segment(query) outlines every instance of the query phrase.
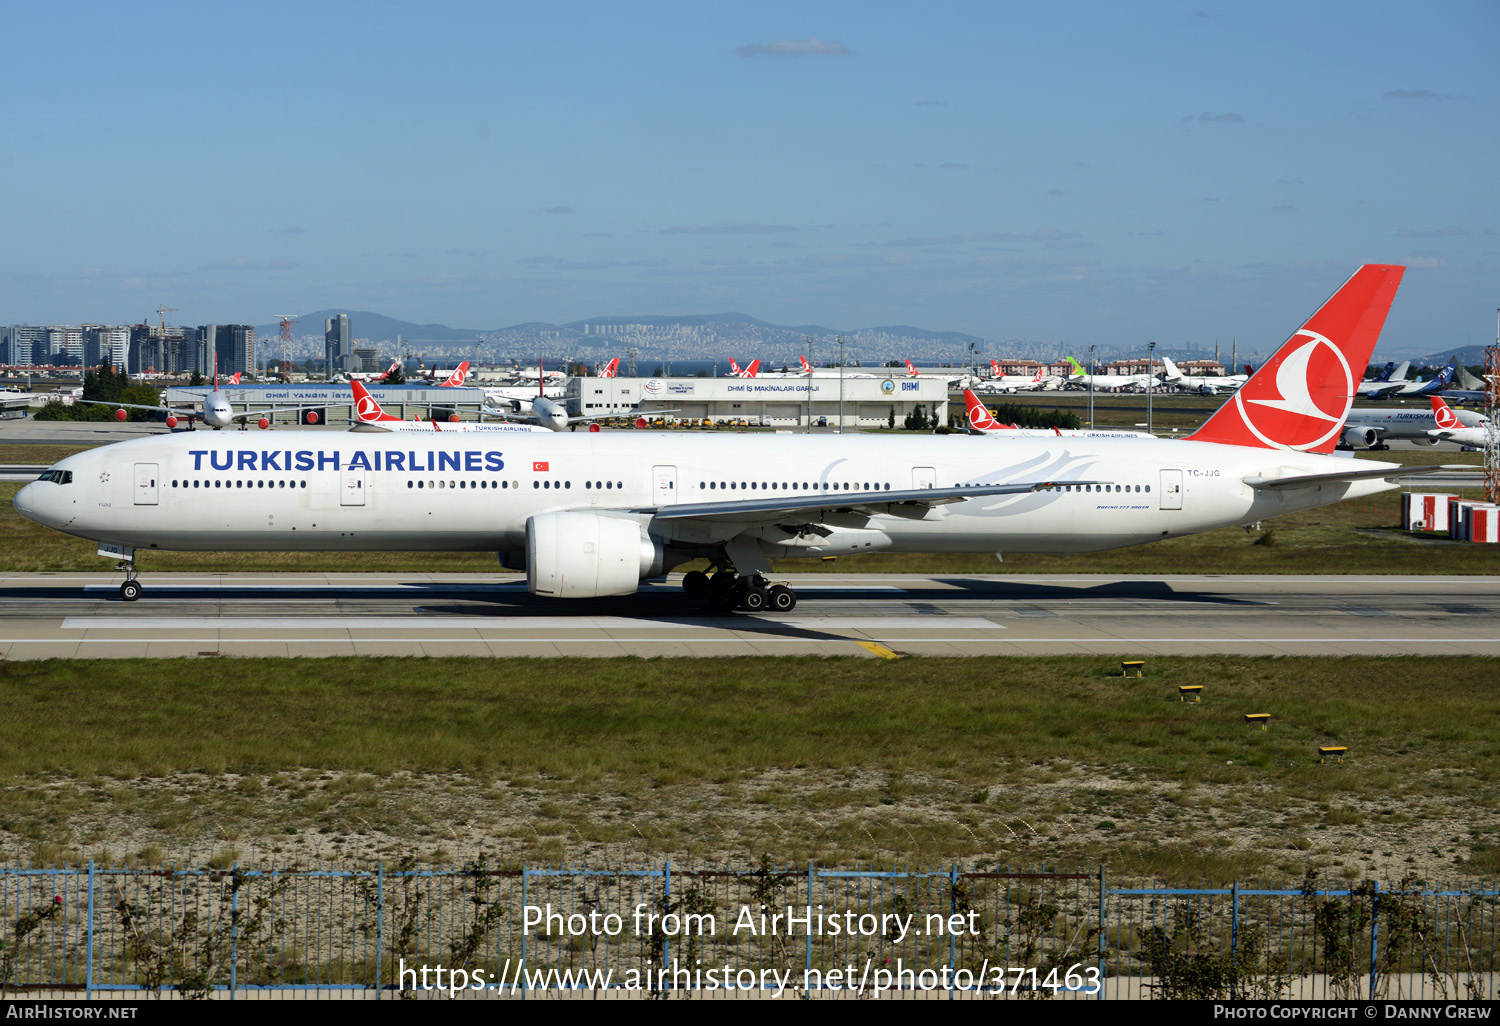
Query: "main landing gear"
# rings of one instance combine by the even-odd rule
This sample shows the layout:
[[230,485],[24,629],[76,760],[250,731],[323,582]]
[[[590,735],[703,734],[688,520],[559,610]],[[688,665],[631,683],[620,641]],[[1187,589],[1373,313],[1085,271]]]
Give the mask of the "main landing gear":
[[784,585],[773,585],[759,573],[744,578],[730,569],[720,569],[711,575],[700,571],[691,571],[683,577],[684,592],[691,598],[705,602],[715,610],[739,609],[748,612],[790,612],[797,604],[795,593]]
[[115,569],[122,571],[126,574],[126,579],[119,588],[121,601],[132,602],[138,600],[143,592],[143,586],[136,580],[137,572],[134,562],[129,560],[117,563]]

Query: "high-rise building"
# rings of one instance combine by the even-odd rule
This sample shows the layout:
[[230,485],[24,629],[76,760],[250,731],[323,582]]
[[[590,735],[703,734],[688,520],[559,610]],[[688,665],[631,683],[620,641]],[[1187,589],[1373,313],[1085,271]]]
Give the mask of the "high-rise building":
[[325,365],[327,374],[331,377],[336,374],[357,370],[356,359],[353,351],[349,317],[342,313],[325,320]]
[[254,345],[254,328],[248,325],[213,325],[213,351],[217,359],[218,372],[222,375],[231,375],[237,372],[250,373],[255,370]]

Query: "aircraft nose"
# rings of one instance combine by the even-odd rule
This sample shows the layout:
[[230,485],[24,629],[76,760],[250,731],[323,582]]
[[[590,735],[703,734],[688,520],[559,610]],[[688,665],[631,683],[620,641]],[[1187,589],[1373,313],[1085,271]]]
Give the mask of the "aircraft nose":
[[19,514],[33,521],[37,520],[35,499],[36,501],[37,491],[35,483],[31,483],[24,486],[18,491],[13,500],[13,506]]

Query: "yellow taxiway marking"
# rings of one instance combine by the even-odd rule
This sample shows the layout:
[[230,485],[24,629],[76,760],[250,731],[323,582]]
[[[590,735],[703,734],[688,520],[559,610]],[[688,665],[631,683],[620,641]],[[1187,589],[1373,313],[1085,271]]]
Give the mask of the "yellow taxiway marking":
[[859,645],[876,655],[883,658],[892,660],[902,658],[902,655],[877,642],[867,641],[858,641]]

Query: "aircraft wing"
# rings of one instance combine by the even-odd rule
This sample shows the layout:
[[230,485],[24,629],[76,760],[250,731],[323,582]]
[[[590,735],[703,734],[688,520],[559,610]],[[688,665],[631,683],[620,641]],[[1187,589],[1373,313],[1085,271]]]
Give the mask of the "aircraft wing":
[[574,416],[568,415],[569,423],[586,421],[598,419],[608,419],[634,417],[636,418],[654,416],[662,414],[681,412],[677,409],[653,410],[648,411],[630,410],[612,413],[600,413]]
[[850,513],[866,516],[889,514],[919,520],[933,507],[981,497],[1030,493],[1053,486],[1097,484],[1092,480],[1030,482],[892,491],[839,493],[631,508],[627,512],[652,515],[658,519],[673,520],[696,519],[718,522],[766,523],[809,522],[830,513]]
[[1247,477],[1243,479],[1244,483],[1256,489],[1273,489],[1303,487],[1330,483],[1351,482],[1360,480],[1383,479],[1390,481],[1425,474],[1439,472],[1447,468],[1439,466],[1406,467],[1386,465],[1366,470],[1356,470],[1317,474],[1291,475],[1271,478],[1261,477]]
[[307,409],[322,409],[329,405],[336,405],[332,403],[324,403],[320,404],[306,404],[295,406],[281,406],[268,409],[242,412],[231,414],[230,420],[259,419],[263,417],[269,417],[280,412],[300,412]]
[[74,401],[102,405],[118,408],[143,410],[164,415],[175,416],[181,419],[201,419],[201,411],[185,408],[170,408],[166,406],[112,402],[101,400],[92,400],[79,398]]

